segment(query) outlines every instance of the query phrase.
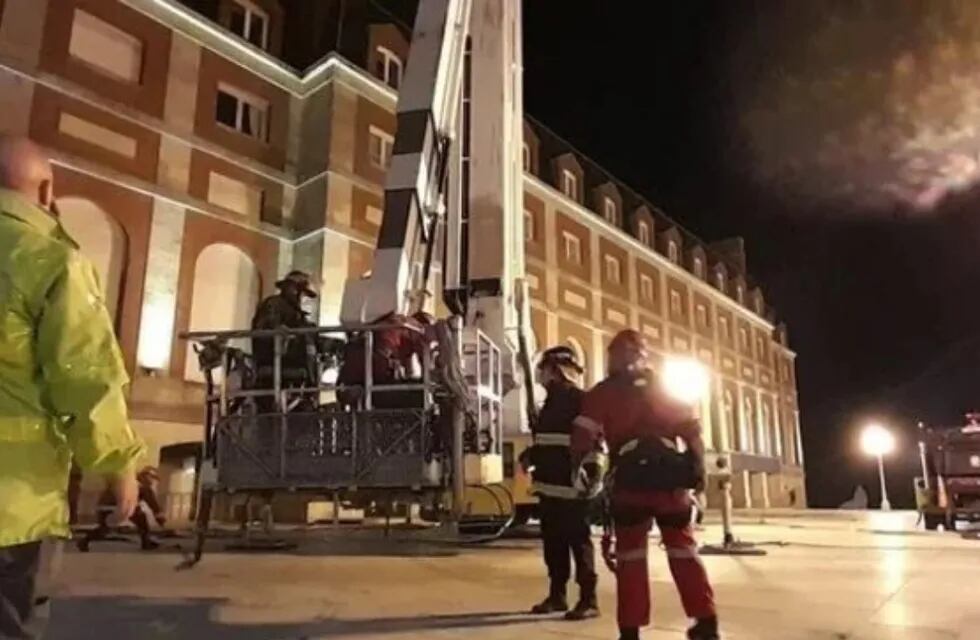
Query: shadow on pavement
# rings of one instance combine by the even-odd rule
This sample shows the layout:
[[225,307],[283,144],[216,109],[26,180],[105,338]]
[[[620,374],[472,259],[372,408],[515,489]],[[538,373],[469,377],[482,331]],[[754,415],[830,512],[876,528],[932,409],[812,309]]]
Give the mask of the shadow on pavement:
[[363,619],[319,619],[296,623],[227,623],[216,620],[215,609],[226,602],[219,599],[152,599],[129,597],[67,597],[54,601],[52,620],[46,640],[102,640],[109,638],[140,640],[168,640],[205,638],[209,640],[312,640],[323,637],[373,635],[503,626],[529,623],[537,619],[520,612],[486,612]]

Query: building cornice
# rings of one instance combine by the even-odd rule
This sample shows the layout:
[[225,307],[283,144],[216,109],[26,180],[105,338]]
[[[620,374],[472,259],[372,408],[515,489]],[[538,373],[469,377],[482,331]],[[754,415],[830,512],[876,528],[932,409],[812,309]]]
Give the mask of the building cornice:
[[397,92],[376,78],[366,73],[337,53],[331,53],[304,71],[298,71],[267,52],[229,33],[222,27],[173,0],[120,0],[126,5],[153,19],[174,31],[268,81],[298,98],[305,98],[332,81],[339,81],[367,95],[380,104],[393,110],[397,102]]
[[776,328],[767,320],[746,307],[742,306],[707,283],[640,242],[621,229],[611,224],[601,217],[532,174],[525,173],[524,181],[529,190],[558,203],[562,208],[575,214],[577,220],[602,233],[619,244],[635,251],[651,261],[662,270],[673,275],[681,277],[697,291],[706,295],[714,301],[746,317],[755,324],[771,332]]

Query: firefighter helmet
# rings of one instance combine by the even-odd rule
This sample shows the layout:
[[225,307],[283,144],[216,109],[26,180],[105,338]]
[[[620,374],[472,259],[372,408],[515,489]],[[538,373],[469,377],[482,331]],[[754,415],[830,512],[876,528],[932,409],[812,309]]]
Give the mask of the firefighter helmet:
[[275,286],[282,291],[288,287],[292,287],[296,289],[300,295],[312,298],[317,298],[317,293],[311,287],[309,274],[298,270],[293,270],[287,274],[284,278],[276,282]]
[[558,346],[547,349],[542,354],[538,366],[540,368],[549,365],[554,365],[563,368],[567,367],[579,374],[583,373],[584,369],[578,360],[574,350],[567,346]]
[[608,346],[609,362],[610,373],[641,370],[646,368],[648,356],[648,350],[645,338],[640,332],[632,329],[625,329],[616,334]]

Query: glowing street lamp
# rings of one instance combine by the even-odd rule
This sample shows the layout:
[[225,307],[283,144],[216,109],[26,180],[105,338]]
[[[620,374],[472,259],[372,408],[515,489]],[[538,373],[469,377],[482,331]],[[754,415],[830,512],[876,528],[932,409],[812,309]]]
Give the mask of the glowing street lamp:
[[881,424],[873,423],[866,426],[861,435],[861,447],[866,454],[877,457],[882,498],[881,503],[881,510],[886,511],[892,509],[887,494],[883,461],[883,457],[893,451],[895,447],[895,437]]
[[705,366],[696,360],[684,357],[672,357],[665,360],[661,375],[665,391],[675,399],[689,405],[696,406],[708,393],[710,381],[710,377]]

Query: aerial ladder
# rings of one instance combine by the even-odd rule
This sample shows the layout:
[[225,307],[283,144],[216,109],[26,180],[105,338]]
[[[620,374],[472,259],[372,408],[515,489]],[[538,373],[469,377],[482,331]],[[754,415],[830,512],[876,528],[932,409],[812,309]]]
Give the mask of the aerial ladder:
[[[196,343],[208,386],[206,427],[197,502],[199,560],[214,501],[222,494],[271,495],[280,491],[332,497],[348,496],[419,501],[457,526],[489,500],[504,521],[514,516],[513,492],[503,485],[505,442],[525,436],[533,404],[530,359],[533,349],[524,279],[523,222],[521,0],[420,0],[397,110],[398,129],[385,185],[384,215],[369,276],[346,282],[338,326],[260,331],[197,332],[184,336]],[[418,374],[396,382],[376,382],[376,342],[385,330],[419,331],[399,321],[423,309],[438,315],[434,336],[427,333]],[[337,367],[336,353],[318,355],[313,374],[304,382],[291,382],[282,358],[290,341],[306,340],[314,344],[328,336],[341,343],[362,342],[364,378],[353,395],[328,373]],[[274,341],[275,360],[269,388],[257,388],[247,370],[248,351],[230,345],[262,339]],[[401,393],[395,404],[381,400]],[[510,448],[510,469],[518,452]]]

